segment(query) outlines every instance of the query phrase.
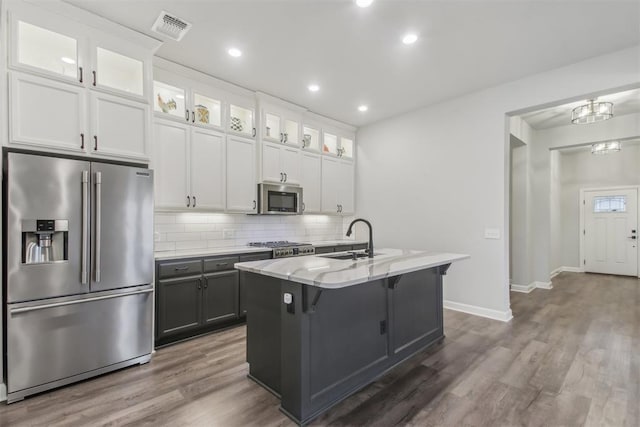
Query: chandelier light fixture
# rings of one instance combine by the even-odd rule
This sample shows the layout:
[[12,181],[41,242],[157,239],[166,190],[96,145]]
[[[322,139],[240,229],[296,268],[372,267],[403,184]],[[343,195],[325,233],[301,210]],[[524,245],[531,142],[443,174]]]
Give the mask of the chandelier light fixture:
[[598,102],[594,99],[590,99],[586,104],[577,107],[572,110],[571,121],[574,124],[586,124],[593,123],[610,119],[613,117],[613,103],[609,102]]
[[621,143],[618,141],[608,141],[610,142],[605,142],[592,144],[591,151],[592,154],[606,154],[614,152],[618,152],[621,151]]

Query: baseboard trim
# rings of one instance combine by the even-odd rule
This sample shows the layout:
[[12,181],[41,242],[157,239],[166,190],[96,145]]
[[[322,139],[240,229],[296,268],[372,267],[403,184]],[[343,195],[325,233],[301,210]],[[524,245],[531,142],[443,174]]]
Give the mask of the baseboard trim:
[[580,267],[561,266],[551,272],[550,277],[552,279],[562,272],[583,273],[584,269]]
[[487,318],[504,322],[509,322],[513,317],[512,312],[510,309],[506,311],[500,311],[477,306],[455,302],[444,299],[443,304],[444,308],[447,309]]
[[535,288],[548,290],[553,289],[553,287],[552,282],[539,282],[537,281],[532,283],[535,284]]
[[510,290],[514,292],[527,293],[531,292],[535,289],[535,285],[536,284],[532,283],[528,285],[524,285],[512,284],[510,286]]

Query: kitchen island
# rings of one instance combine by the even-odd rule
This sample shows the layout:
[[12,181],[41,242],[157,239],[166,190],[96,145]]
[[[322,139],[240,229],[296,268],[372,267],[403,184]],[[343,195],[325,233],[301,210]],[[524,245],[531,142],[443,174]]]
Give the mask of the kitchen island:
[[249,376],[281,399],[281,410],[298,423],[305,424],[414,354],[444,339],[443,320],[442,278],[452,262],[467,259],[467,255],[445,253],[441,254],[395,249],[378,249],[372,259],[363,254],[345,253],[275,259],[235,264],[245,276],[247,285],[247,360],[250,366]]

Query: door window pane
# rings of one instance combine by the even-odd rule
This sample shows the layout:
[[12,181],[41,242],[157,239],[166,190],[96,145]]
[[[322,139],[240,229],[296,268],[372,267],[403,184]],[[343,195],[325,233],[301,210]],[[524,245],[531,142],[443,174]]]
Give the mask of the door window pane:
[[69,77],[77,78],[77,40],[73,38],[20,21],[18,23],[18,30],[17,59],[19,63],[27,65]]
[[593,212],[596,213],[621,212],[626,212],[626,196],[599,196],[594,198],[594,208]]
[[185,118],[185,93],[184,89],[169,85],[159,81],[154,81],[154,111],[182,118]]
[[212,99],[202,95],[195,93],[194,97],[194,101],[195,123],[207,125],[221,126],[221,102],[218,100]]
[[143,62],[103,48],[97,47],[97,84],[137,95],[143,95],[143,83],[144,77],[143,66]]

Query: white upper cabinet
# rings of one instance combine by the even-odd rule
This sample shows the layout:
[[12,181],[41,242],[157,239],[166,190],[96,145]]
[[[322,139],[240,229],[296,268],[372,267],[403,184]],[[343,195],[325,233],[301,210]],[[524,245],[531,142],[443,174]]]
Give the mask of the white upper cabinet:
[[323,141],[322,150],[323,154],[328,154],[338,156],[339,154],[338,136],[334,133],[327,131],[323,131]]
[[223,211],[225,207],[225,199],[226,145],[224,135],[218,132],[191,127],[184,123],[157,119],[154,128],[153,167],[155,171],[156,209],[165,210],[182,210]]
[[301,152],[301,173],[300,184],[303,189],[303,213],[321,213],[321,208],[322,181],[321,162],[322,159],[320,155],[308,152]]
[[321,136],[320,127],[316,125],[310,124],[304,122],[302,129],[302,134],[301,143],[304,150],[315,152],[321,152]]
[[55,9],[46,2],[37,5],[26,2],[11,2],[7,5],[9,20],[9,58],[8,67],[10,71],[9,100],[11,106],[8,144],[22,144],[49,151],[59,151],[125,160],[146,161],[149,157],[148,148],[150,120],[149,96],[152,54],[159,42],[93,16],[70,5]]
[[10,12],[10,32],[9,36],[10,64],[13,68],[31,72],[49,77],[79,84],[84,82],[83,68],[86,49],[86,41],[82,26],[50,19],[43,13],[25,14]]
[[217,132],[201,129],[191,128],[190,153],[190,184],[191,204],[194,209],[212,211],[221,211],[225,209],[225,183],[226,175],[225,140],[224,135]]
[[257,192],[256,173],[256,164],[255,141],[248,139],[231,136],[227,136],[227,145],[226,188],[227,210],[233,212],[238,212],[257,213],[257,203],[256,196]]
[[354,141],[352,137],[351,138],[342,136],[341,135],[340,140],[339,156],[345,159],[353,159],[354,155]]
[[154,170],[155,204],[156,209],[185,209],[190,207],[189,190],[189,157],[188,153],[189,135],[189,130],[186,125],[165,121],[157,120],[154,126],[154,133],[152,154],[152,166]]
[[90,137],[85,128],[86,109],[85,105],[84,88],[44,78],[12,71],[10,75],[9,94],[10,104],[9,114],[10,120],[10,140],[14,143],[25,144],[36,147],[52,147],[73,152],[82,153],[89,142]]
[[322,158],[322,212],[330,214],[340,214],[349,215],[355,213],[354,194],[354,166],[353,162],[330,157],[327,156]]
[[224,112],[224,95],[212,87],[180,76],[156,67],[154,71],[153,94],[153,107],[155,116],[185,122],[198,127],[223,130]]
[[261,134],[261,140],[264,142],[277,142],[294,146],[301,146],[301,117],[300,113],[279,106],[275,106],[265,102],[261,102],[261,121],[262,125]]
[[90,152],[95,155],[106,155],[114,157],[144,160],[147,156],[148,127],[149,105],[103,93],[95,92],[90,95],[91,101],[91,142]]
[[251,99],[243,99],[239,97],[234,97],[230,101],[228,105],[227,124],[226,128],[228,132],[244,137],[253,138],[256,136],[255,120],[255,101]]
[[273,143],[262,143],[262,182],[270,182],[292,184],[296,185],[300,183],[301,162],[300,151],[296,148]]

